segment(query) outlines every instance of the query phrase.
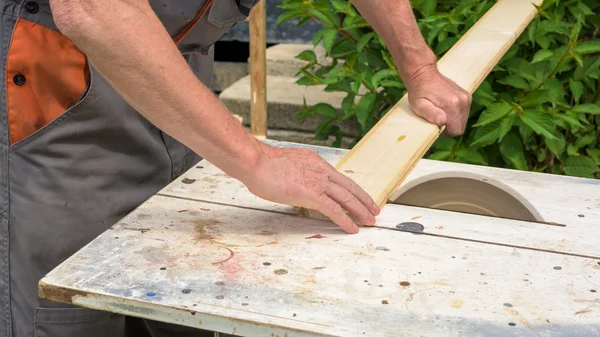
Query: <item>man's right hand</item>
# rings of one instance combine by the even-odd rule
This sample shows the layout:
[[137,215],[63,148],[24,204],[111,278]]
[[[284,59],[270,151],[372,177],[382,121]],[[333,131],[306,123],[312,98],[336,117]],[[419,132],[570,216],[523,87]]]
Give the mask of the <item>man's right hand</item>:
[[375,225],[375,216],[379,214],[379,208],[370,196],[352,180],[339,172],[316,153],[306,149],[284,149],[272,147],[261,142],[261,158],[253,169],[252,174],[242,181],[252,193],[264,199],[280,203],[317,210],[329,218],[347,233],[358,233],[358,227],[345,211],[347,211],[358,219],[363,225],[370,226]]
[[151,123],[173,137],[228,174],[244,183],[252,193],[267,200],[316,210],[327,216],[348,233],[356,233],[358,229],[345,210],[356,217],[363,224],[371,226],[378,211],[373,200],[351,180],[338,172],[315,153],[300,149],[277,149],[257,140],[234,118],[222,102],[200,81],[185,60],[147,1],[133,0],[111,0],[97,1],[75,0],[49,0],[55,22],[60,31],[72,40],[90,59],[96,69],[126,101]]

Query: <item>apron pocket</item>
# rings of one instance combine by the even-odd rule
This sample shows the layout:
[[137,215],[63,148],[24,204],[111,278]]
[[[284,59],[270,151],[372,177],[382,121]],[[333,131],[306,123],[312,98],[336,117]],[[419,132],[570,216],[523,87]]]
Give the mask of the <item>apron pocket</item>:
[[35,312],[34,325],[35,337],[123,337],[125,329],[125,316],[111,313],[84,308],[36,308]]
[[27,138],[54,121],[83,99],[87,93],[90,85],[90,66],[86,56],[76,47],[74,43],[62,34],[44,26],[19,18],[15,24],[12,39],[9,46],[6,63],[6,105],[11,146]]

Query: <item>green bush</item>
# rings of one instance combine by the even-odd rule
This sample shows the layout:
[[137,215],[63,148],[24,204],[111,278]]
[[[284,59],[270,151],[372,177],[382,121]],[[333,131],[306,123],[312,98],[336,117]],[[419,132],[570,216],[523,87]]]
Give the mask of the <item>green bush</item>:
[[[585,177],[600,177],[600,104],[600,40],[598,36],[600,3],[596,0],[546,0],[538,9],[538,14],[473,95],[473,103],[465,134],[459,137],[439,137],[426,157],[432,159]],[[318,116],[323,119],[315,132],[318,139],[326,139],[331,135],[335,136],[334,146],[340,146],[342,137],[339,122],[354,120],[359,123],[361,131],[357,142],[406,92],[393,60],[382,40],[348,0],[282,0],[283,11],[278,22],[294,19],[301,25],[309,20],[317,21],[323,27],[313,37],[313,45],[321,44],[327,52],[328,63],[318,60],[313,50],[305,50],[296,57],[309,62],[299,73],[298,85],[326,85],[325,90],[346,93],[341,114],[333,107],[324,102],[298,110],[298,117]],[[420,29],[427,42],[439,59],[496,1],[412,0],[412,5]]]

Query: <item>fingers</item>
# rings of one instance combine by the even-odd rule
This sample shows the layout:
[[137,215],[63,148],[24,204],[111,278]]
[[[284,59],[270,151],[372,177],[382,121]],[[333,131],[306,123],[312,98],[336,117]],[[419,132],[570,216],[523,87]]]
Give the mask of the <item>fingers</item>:
[[472,97],[469,93],[457,87],[456,93],[446,100],[445,108],[449,115],[446,129],[446,133],[451,136],[457,136],[463,134],[469,114]]
[[332,220],[335,223],[343,230],[347,233],[352,234],[358,233],[358,228],[352,219],[348,216],[339,203],[330,198],[327,194],[323,193],[320,196],[315,209]]
[[357,219],[362,224],[366,226],[373,226],[375,223],[375,218],[366,206],[355,197],[348,189],[344,188],[337,184],[332,182],[327,187],[326,194],[333,200]]
[[379,207],[368,193],[358,185],[358,184],[348,177],[335,170],[332,166],[330,170],[329,178],[333,183],[338,185],[344,188],[360,203],[374,216],[379,215],[380,211]]
[[437,125],[441,127],[447,123],[447,119],[446,112],[433,104],[432,102],[427,99],[423,98],[417,98],[412,105],[412,107],[416,114],[424,118],[430,122]]

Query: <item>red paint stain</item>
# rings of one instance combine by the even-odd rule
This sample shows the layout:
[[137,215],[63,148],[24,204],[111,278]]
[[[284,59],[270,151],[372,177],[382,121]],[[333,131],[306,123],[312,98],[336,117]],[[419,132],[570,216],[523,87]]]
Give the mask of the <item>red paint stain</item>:
[[234,256],[234,252],[230,249],[226,247],[222,247],[229,251],[230,255],[226,259],[219,261],[211,263],[214,265],[222,264],[230,260]]
[[318,234],[308,237],[304,238],[306,239],[319,239],[324,238],[326,237],[320,234]]

